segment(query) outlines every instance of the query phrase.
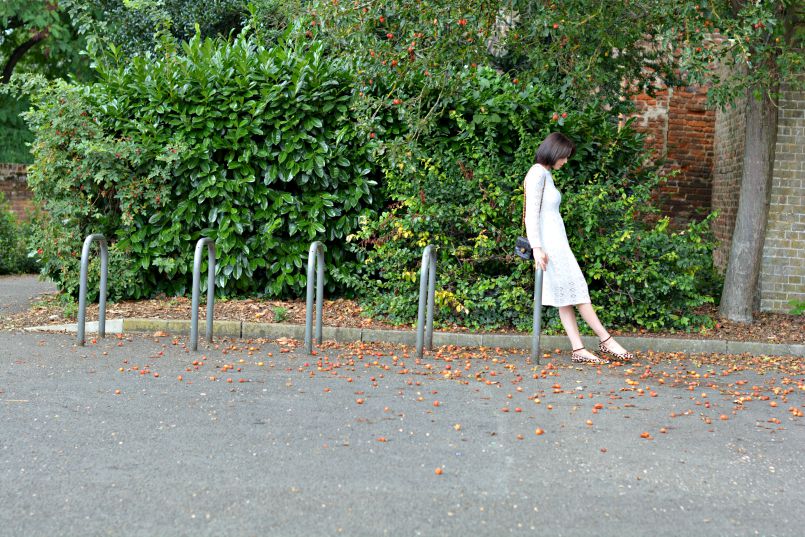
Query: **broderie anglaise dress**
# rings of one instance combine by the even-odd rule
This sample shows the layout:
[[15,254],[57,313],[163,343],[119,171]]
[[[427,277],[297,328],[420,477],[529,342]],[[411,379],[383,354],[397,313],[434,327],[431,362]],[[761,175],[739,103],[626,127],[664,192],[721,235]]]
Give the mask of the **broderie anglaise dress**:
[[[553,306],[577,305],[591,302],[586,282],[576,259],[569,245],[564,224],[559,211],[561,200],[561,194],[555,187],[552,176],[546,168],[539,164],[534,164],[525,177],[525,224],[527,237],[532,248],[541,247],[549,257],[543,280],[542,304]],[[544,189],[541,210],[539,196],[544,184]]]

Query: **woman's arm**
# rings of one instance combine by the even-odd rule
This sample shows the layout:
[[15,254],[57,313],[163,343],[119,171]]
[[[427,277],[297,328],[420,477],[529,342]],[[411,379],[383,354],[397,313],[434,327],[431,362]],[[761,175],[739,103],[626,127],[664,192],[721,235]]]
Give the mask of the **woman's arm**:
[[541,195],[544,189],[545,183],[545,170],[540,166],[534,166],[531,167],[526,176],[525,181],[525,226],[528,239],[532,248],[542,247],[540,236],[540,225]]
[[547,264],[547,256],[542,249],[542,245],[540,235],[540,226],[541,198],[544,190],[547,171],[540,166],[534,165],[530,169],[526,176],[524,189],[525,193],[525,222],[526,234],[533,251],[536,263],[544,270]]

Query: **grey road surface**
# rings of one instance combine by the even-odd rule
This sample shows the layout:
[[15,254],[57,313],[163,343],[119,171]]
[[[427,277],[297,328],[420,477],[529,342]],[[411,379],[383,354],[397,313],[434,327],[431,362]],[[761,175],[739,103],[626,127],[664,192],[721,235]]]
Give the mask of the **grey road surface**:
[[802,536],[805,519],[803,504],[805,421],[795,415],[805,402],[802,366],[795,360],[770,361],[761,357],[745,357],[743,362],[641,358],[638,365],[618,368],[571,367],[566,356],[551,358],[554,369],[527,363],[527,357],[486,350],[444,350],[417,363],[399,347],[347,347],[323,349],[315,357],[285,343],[229,341],[190,354],[183,338],[148,336],[112,337],[76,348],[73,335],[0,333],[0,536],[261,536],[624,535]]
[[53,292],[57,289],[51,281],[41,281],[36,275],[13,275],[11,276],[0,276],[0,317],[10,314],[27,310],[35,298],[43,294]]

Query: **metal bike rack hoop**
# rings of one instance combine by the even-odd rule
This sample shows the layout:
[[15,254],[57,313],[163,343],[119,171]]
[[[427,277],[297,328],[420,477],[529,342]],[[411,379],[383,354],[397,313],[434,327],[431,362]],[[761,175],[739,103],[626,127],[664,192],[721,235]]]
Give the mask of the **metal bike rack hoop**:
[[99,307],[99,333],[100,337],[105,337],[106,292],[107,288],[108,266],[108,251],[106,239],[102,234],[91,234],[85,238],[82,250],[80,273],[79,308],[78,313],[77,336],[77,341],[80,346],[84,346],[85,340],[87,278],[89,259],[89,254],[92,243],[96,241],[99,243],[101,254],[101,269],[100,284]]
[[[434,304],[436,273],[436,266],[435,249],[432,245],[428,245],[424,250],[422,257],[420,277],[420,286],[418,312],[416,343],[417,356],[421,358],[423,355],[423,347],[426,345],[428,350],[432,350],[433,328]],[[427,307],[427,319],[425,311]]]
[[[324,249],[323,244],[319,241],[314,241],[310,246],[309,251],[307,269],[306,323],[305,330],[305,349],[309,355],[312,351],[312,331],[313,313],[312,309],[314,297],[313,290],[314,280],[316,287],[316,343],[320,345],[322,341],[323,285],[324,287]],[[314,275],[314,264],[316,269]]]
[[213,239],[209,238],[202,238],[196,244],[194,258],[192,297],[191,326],[190,340],[191,350],[196,351],[198,346],[198,316],[200,285],[200,277],[202,257],[202,251],[206,245],[208,253],[207,305],[206,328],[207,341],[212,342],[213,334],[214,294],[216,262],[215,243]]

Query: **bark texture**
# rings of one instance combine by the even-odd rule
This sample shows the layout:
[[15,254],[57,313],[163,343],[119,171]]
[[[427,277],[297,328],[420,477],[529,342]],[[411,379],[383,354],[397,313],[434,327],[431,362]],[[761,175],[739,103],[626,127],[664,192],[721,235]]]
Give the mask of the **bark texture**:
[[774,161],[777,130],[777,99],[768,95],[777,93],[773,91],[764,93],[763,99],[756,99],[750,94],[747,100],[746,115],[745,149],[742,178],[736,220],[720,306],[720,314],[730,320],[740,322],[751,322],[754,302],[761,265],[768,213],[772,172]]

